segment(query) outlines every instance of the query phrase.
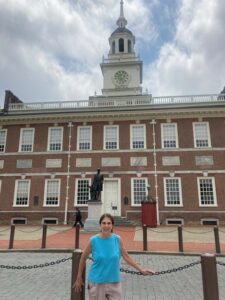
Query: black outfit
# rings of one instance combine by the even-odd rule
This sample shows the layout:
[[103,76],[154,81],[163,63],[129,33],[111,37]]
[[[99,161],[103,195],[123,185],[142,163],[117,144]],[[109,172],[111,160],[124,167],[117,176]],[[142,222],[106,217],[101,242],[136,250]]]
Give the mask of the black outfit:
[[84,226],[82,222],[82,216],[80,210],[78,209],[75,214],[76,218],[75,219],[74,228],[77,224],[78,223],[82,226],[80,227],[84,227]]

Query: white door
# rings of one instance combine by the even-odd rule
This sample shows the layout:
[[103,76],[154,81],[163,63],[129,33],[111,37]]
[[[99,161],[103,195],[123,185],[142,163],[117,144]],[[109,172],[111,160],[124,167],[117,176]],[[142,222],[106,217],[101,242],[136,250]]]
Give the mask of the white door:
[[106,179],[105,181],[104,179],[103,190],[103,213],[109,213],[113,215],[114,216],[119,216],[121,215],[120,208],[120,183],[118,179]]

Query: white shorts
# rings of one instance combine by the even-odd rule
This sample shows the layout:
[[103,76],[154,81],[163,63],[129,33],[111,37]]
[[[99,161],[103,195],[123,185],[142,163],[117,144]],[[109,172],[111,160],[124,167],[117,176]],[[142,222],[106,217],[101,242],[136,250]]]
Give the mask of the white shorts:
[[88,283],[89,300],[122,300],[122,289],[120,281],[119,283],[95,283]]

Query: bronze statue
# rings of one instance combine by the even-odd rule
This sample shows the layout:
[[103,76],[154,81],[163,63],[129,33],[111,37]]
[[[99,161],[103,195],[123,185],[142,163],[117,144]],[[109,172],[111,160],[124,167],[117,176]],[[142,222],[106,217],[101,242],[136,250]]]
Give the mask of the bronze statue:
[[91,186],[88,188],[90,188],[91,200],[89,200],[94,202],[97,201],[101,201],[101,192],[103,188],[103,181],[104,179],[102,174],[100,174],[100,169],[97,169],[97,173],[94,176]]

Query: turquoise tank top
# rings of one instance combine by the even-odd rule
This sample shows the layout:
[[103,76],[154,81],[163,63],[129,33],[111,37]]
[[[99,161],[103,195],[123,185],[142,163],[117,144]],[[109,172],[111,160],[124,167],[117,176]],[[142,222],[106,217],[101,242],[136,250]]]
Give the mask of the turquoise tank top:
[[92,253],[93,262],[90,268],[88,277],[88,281],[92,283],[105,283],[120,282],[121,279],[120,274],[120,261],[121,255],[120,242],[120,238],[117,234],[113,234],[107,238],[103,238],[97,235],[91,237],[91,241]]

